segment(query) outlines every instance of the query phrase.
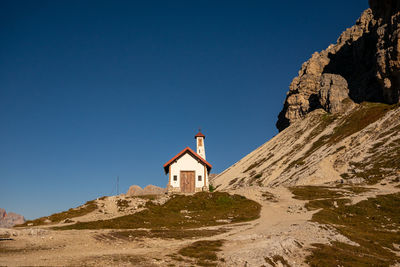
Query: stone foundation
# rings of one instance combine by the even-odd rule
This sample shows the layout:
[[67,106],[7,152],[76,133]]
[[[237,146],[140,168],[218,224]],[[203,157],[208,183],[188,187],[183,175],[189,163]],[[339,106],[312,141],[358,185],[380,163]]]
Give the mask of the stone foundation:
[[[180,189],[180,187],[175,187],[169,186],[167,189],[167,193],[169,194],[182,193]],[[202,192],[207,192],[209,191],[208,187],[196,187],[194,192],[193,193]],[[191,193],[187,193],[187,194],[191,194]]]

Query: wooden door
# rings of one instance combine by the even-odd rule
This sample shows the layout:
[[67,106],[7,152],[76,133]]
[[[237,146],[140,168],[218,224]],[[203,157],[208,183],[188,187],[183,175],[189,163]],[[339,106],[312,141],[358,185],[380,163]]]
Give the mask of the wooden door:
[[181,171],[180,174],[180,182],[181,192],[186,193],[190,193],[195,192],[195,172],[193,171]]

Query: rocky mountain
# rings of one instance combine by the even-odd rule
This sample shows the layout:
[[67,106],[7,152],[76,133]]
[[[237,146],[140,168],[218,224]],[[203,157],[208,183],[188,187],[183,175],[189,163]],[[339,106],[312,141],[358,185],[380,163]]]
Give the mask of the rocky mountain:
[[303,119],[311,111],[321,108],[330,113],[342,113],[349,107],[349,103],[360,103],[364,101],[392,104],[399,103],[400,73],[400,29],[399,25],[400,15],[400,2],[396,0],[370,0],[370,8],[363,13],[354,26],[344,31],[338,39],[336,44],[331,45],[325,50],[321,52],[315,52],[309,60],[303,64],[297,77],[293,79],[286,97],[283,110],[280,112],[277,127],[281,132],[294,122]]
[[0,208],[0,228],[9,228],[17,224],[21,224],[25,222],[25,218],[21,215],[11,212],[7,213],[4,209]]
[[354,26],[342,33],[336,44],[329,46],[326,50],[312,55],[311,59],[303,64],[298,76],[291,82],[283,108],[278,117],[277,127],[281,132],[272,139],[217,176],[212,183],[220,189],[224,189],[255,185],[267,186],[336,183],[397,183],[400,179],[400,110],[399,106],[400,70],[400,2],[392,0],[381,1],[370,0],[370,8],[363,13]]
[[132,185],[128,190],[126,194],[128,196],[150,195],[158,195],[163,194],[167,191],[165,190],[167,189],[152,185],[148,185],[142,189],[140,186],[136,185]]

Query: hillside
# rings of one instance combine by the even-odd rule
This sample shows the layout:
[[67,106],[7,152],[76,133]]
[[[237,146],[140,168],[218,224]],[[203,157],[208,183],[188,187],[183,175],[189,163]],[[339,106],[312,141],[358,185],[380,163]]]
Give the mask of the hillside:
[[320,185],[326,183],[362,183],[373,184],[379,182],[399,183],[400,170],[400,106],[365,102],[343,114],[329,114],[321,109],[313,111],[303,119],[292,124],[288,128],[217,176],[214,181],[214,185],[219,189],[231,189],[252,185],[267,186]]
[[343,32],[336,43],[329,46],[326,50],[314,53],[310,59],[302,65],[298,76],[293,79],[276,125],[281,132],[269,141],[218,175],[212,183],[220,189],[229,189],[254,185],[266,186],[291,185],[312,185],[328,183],[362,183],[373,184],[379,182],[399,182],[400,164],[400,118],[399,99],[400,47],[399,43],[400,29],[398,22],[400,18],[400,2],[392,0],[384,1],[370,0],[370,8],[363,13],[354,26]]

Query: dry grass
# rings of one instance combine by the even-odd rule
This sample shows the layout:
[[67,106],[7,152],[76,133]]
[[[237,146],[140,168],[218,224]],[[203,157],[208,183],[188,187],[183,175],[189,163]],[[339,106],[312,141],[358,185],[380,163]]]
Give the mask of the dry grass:
[[236,178],[232,179],[229,183],[229,185],[232,185],[237,182],[239,178]]
[[312,220],[321,223],[334,225],[339,232],[360,245],[359,247],[353,246],[335,241],[331,246],[319,244],[315,245],[315,249],[312,250],[313,254],[306,259],[311,266],[331,266],[335,265],[348,266],[389,266],[400,261],[400,257],[393,252],[399,253],[400,251],[394,244],[400,244],[400,194],[398,194],[383,195],[363,201],[355,205],[348,206],[339,204],[339,207],[335,209],[324,209],[314,215]]
[[75,263],[68,266],[99,266],[99,262],[100,262],[105,266],[155,266],[148,262],[148,259],[145,257],[136,255],[124,254],[113,254],[109,255],[95,256],[88,257],[79,261],[79,264]]
[[132,196],[132,198],[139,198],[147,200],[155,200],[161,197],[159,196],[161,195],[140,195],[138,196]]
[[219,228],[221,229],[209,230],[205,229],[199,230],[187,230],[183,229],[165,230],[138,230],[118,231],[114,231],[110,233],[96,235],[95,238],[100,241],[112,241],[120,239],[123,240],[130,241],[138,239],[147,238],[173,239],[179,239],[177,240],[186,239],[201,238],[215,236],[226,232],[229,230],[226,228]]
[[6,234],[0,234],[0,238],[10,238],[11,235],[8,233],[4,233]]
[[[0,243],[0,254],[23,254],[36,251],[51,250],[51,248],[49,248],[41,246],[28,245],[28,246],[20,248],[12,247],[11,246],[5,247],[5,245],[2,241],[2,243]],[[14,241],[10,241],[8,242],[12,242]],[[1,267],[1,263],[0,261],[0,265]]]
[[129,201],[128,201],[124,199],[118,199],[117,202],[117,206],[119,211],[123,211],[127,208],[129,207]]
[[215,240],[209,241],[203,240],[195,242],[190,245],[180,249],[178,253],[183,256],[193,258],[195,259],[198,266],[215,266],[217,265],[216,261],[218,261],[217,252],[221,251],[221,247],[225,240]]
[[278,201],[275,195],[269,192],[265,191],[266,192],[262,192],[262,196],[264,200],[272,202],[278,202]]
[[75,224],[54,228],[57,229],[135,229],[139,228],[156,229],[184,229],[225,224],[229,221],[234,223],[250,221],[258,218],[261,208],[260,204],[239,195],[233,195],[223,192],[215,192],[213,193],[202,192],[192,195],[175,195],[165,203],[161,205],[154,204],[150,200],[146,205],[146,209],[137,213],[107,220],[101,220],[89,222],[79,222]]
[[322,224],[328,224],[334,226],[338,232],[360,245],[359,247],[334,241],[331,245],[321,244],[314,244],[314,249],[311,250],[312,254],[307,257],[307,263],[312,266],[389,266],[400,261],[400,257],[393,252],[400,253],[400,251],[396,245],[400,245],[400,193],[385,195],[380,195],[375,198],[370,198],[354,205],[350,205],[350,200],[342,197],[347,195],[346,191],[352,193],[363,193],[370,188],[364,189],[360,187],[343,187],[339,189],[344,193],[339,193],[331,188],[323,187],[302,187],[298,188],[291,188],[297,199],[310,200],[305,206],[309,209],[322,209],[313,215],[312,220]]
[[245,173],[253,169],[258,167],[264,163],[266,161],[273,157],[273,154],[271,154],[266,157],[259,160],[250,165],[247,169],[242,172]]
[[[305,142],[306,144],[312,141],[317,136],[328,126],[333,122],[336,121],[337,125],[331,134],[321,136],[319,139],[313,142],[311,148],[306,151],[304,155],[289,164],[285,171],[289,171],[293,168],[299,166],[304,165],[307,158],[308,158],[317,150],[326,145],[332,145],[355,133],[360,131],[381,118],[389,111],[395,108],[398,108],[398,105],[389,105],[385,104],[364,102],[349,114],[341,118],[328,114],[322,115],[320,123],[314,128]],[[383,179],[384,175],[380,175],[385,167],[382,167],[382,165],[386,166],[388,163],[388,157],[383,156],[378,158],[376,156],[371,162],[379,161],[379,163],[375,163],[371,169],[368,169],[366,165],[360,166],[366,170],[357,176],[364,178],[370,184],[374,184]],[[400,152],[390,157],[389,161],[397,159],[400,167]],[[346,148],[342,146],[336,152]],[[345,178],[352,178],[347,173]]]
[[296,199],[303,200],[311,200],[327,198],[336,198],[343,197],[345,192],[345,191],[336,189],[331,187],[315,186],[296,186],[298,187],[293,187],[289,188],[294,195],[295,200]]
[[274,267],[281,267],[279,266],[287,267],[291,267],[291,266],[282,256],[278,255],[274,255],[271,257],[266,257],[264,258],[266,262],[270,265]]
[[375,148],[370,149],[371,156],[367,158],[360,162],[352,162],[351,165],[353,169],[353,173],[348,177],[358,177],[362,178],[369,184],[375,184],[379,182],[385,178],[390,176],[395,177],[400,170],[400,142],[394,142],[384,146],[380,145],[384,148],[379,150]]
[[50,220],[52,224],[53,223],[57,223],[67,219],[83,216],[97,209],[97,205],[94,200],[87,202],[83,205],[77,208],[72,208],[67,211],[62,212],[51,215],[46,217],[42,217],[34,220],[29,220],[22,224],[13,227],[17,227],[28,226],[28,225],[32,226],[47,225],[46,220]]

